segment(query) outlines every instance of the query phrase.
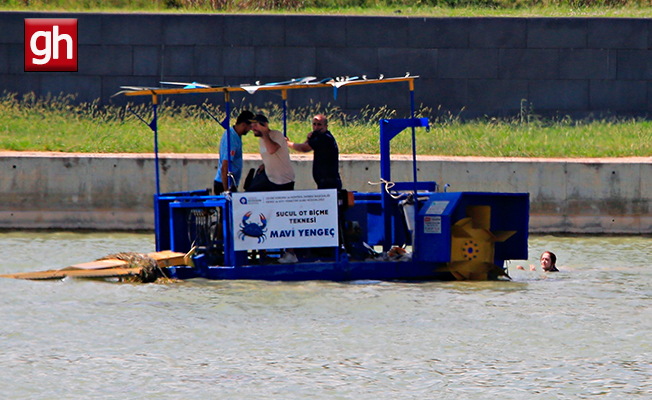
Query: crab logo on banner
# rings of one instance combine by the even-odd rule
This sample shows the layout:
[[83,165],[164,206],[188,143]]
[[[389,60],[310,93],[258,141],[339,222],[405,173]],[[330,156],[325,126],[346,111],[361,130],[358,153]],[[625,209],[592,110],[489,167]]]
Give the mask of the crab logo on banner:
[[77,19],[25,19],[25,41],[24,46],[25,62],[24,71],[29,72],[59,72],[63,71],[76,72],[78,68],[77,45],[78,34]]
[[249,218],[251,217],[251,210],[243,216],[242,221],[238,235],[239,238],[244,241],[246,236],[253,237],[258,239],[258,243],[264,242],[266,238],[266,228],[265,230],[267,224],[265,216],[262,213],[259,215],[260,219],[260,224],[253,222],[249,222]]
[[323,190],[233,193],[233,217],[234,247],[236,251],[260,249],[303,248],[308,247],[334,247],[338,245],[338,222],[337,191],[333,189]]

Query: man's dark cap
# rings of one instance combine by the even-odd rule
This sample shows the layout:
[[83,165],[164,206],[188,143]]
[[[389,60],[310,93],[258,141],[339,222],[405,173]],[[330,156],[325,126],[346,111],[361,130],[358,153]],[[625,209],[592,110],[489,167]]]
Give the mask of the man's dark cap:
[[251,122],[269,123],[267,122],[269,122],[266,116],[262,114],[256,114],[251,120]]
[[245,110],[241,112],[237,118],[236,123],[236,125],[242,123],[242,122],[246,122],[249,123],[254,116],[254,115],[251,111]]

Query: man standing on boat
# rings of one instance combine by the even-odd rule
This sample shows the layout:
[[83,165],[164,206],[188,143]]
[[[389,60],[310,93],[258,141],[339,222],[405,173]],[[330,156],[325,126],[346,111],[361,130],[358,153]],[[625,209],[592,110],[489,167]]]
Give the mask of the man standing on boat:
[[[250,111],[244,110],[239,115],[234,126],[225,131],[221,138],[219,156],[219,168],[214,181],[214,194],[217,195],[228,190],[232,191],[236,191],[239,184],[242,172],[243,164],[242,136],[246,135],[251,129],[252,124],[251,120],[255,115]],[[228,165],[229,158],[231,162],[231,176],[229,176]],[[227,142],[227,133],[230,141],[230,143]]]
[[295,143],[288,140],[288,146],[294,150],[301,152],[307,152],[314,151],[313,170],[313,178],[317,185],[318,189],[342,189],[342,184],[339,172],[339,150],[336,140],[328,129],[328,124],[327,117],[322,114],[318,114],[313,118],[312,125],[313,131],[307,135],[307,140],[303,143]]
[[[339,172],[339,151],[337,143],[334,137],[328,129],[328,124],[327,117],[322,114],[314,115],[312,122],[312,132],[309,133],[305,142],[301,143],[295,143],[288,140],[288,146],[296,151],[303,152],[307,152],[314,151],[313,165],[312,174],[318,189],[342,189],[342,184]],[[342,239],[343,213],[339,211],[339,229],[340,239]]]
[[268,119],[262,114],[257,114],[252,120],[252,129],[255,136],[259,138],[260,153],[263,161],[251,183],[245,190],[249,192],[264,191],[270,191],[293,190],[295,182],[295,174],[290,159],[288,146],[284,135],[279,131],[270,129]]
[[[261,114],[257,114],[252,120],[253,123],[252,128],[255,136],[259,138],[260,152],[263,162],[250,184],[247,182],[249,178],[245,181],[245,192],[294,190],[295,177],[293,168],[290,161],[289,151],[286,139],[281,131],[270,130],[268,118]],[[279,259],[279,263],[295,263],[298,261],[297,257],[291,249],[286,249],[285,254]]]

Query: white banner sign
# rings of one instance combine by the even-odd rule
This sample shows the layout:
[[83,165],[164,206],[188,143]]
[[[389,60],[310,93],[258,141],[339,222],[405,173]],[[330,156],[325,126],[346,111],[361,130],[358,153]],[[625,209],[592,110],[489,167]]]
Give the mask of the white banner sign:
[[236,251],[259,249],[273,249],[319,247],[333,247],[338,245],[338,225],[337,190],[333,189],[323,190],[259,192],[233,193],[233,217],[234,247]]

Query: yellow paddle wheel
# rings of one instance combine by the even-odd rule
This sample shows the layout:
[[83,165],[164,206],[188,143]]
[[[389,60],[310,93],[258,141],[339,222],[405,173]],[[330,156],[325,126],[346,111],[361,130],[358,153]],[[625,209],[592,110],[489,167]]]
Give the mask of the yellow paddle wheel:
[[517,231],[497,231],[493,232],[490,230],[491,206],[466,206],[467,217],[460,220],[451,226],[451,261],[440,271],[448,271],[458,280],[487,280],[502,276],[509,277],[503,268],[494,264],[495,242],[502,242],[514,235]]

